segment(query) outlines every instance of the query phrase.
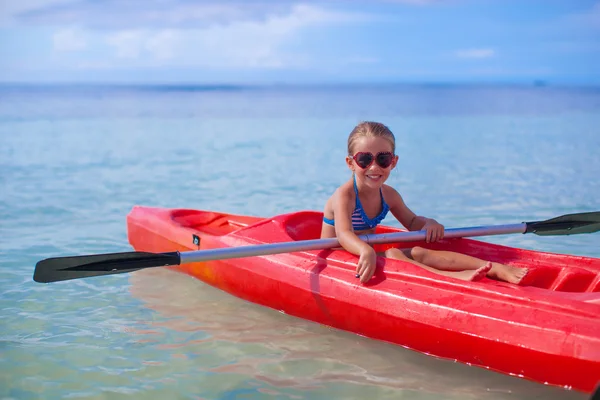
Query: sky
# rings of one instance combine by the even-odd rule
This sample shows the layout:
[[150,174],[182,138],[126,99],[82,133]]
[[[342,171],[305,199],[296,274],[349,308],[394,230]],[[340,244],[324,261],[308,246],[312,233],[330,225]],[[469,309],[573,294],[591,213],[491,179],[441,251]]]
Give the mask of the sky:
[[553,83],[600,84],[600,0],[304,0],[0,0],[0,82],[161,83],[229,84],[375,83],[532,82],[538,80]]

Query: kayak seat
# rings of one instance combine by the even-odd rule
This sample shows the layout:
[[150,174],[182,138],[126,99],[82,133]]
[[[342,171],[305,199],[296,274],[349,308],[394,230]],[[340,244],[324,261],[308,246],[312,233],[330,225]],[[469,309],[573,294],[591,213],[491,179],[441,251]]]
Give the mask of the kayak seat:
[[322,222],[322,213],[314,211],[302,211],[286,215],[282,223],[287,234],[294,241],[319,239],[321,234]]

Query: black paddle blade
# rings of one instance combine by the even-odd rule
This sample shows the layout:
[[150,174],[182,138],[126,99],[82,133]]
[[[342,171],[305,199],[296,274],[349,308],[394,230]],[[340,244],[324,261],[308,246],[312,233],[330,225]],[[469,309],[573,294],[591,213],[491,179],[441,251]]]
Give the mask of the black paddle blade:
[[133,252],[78,256],[51,258],[39,261],[36,265],[33,277],[34,281],[41,283],[45,283],[90,277],[114,274],[126,273],[146,268],[174,265],[180,265],[180,257],[179,252],[161,253]]
[[600,231],[600,211],[595,212],[589,212],[585,213],[569,214],[544,221],[527,222],[527,228],[525,233],[534,233],[541,236],[558,235],[568,235],[575,234],[592,233]]
[[600,400],[600,381],[599,381],[594,392],[590,398],[590,400]]

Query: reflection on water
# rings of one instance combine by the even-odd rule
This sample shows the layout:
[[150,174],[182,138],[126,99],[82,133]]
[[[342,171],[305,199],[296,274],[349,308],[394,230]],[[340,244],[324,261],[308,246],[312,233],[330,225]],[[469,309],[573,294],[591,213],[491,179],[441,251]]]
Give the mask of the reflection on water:
[[[222,396],[235,390],[237,385],[246,386],[249,393],[279,395],[289,398],[319,397],[362,398],[369,396],[377,398],[402,398],[489,399],[539,398],[550,399],[582,399],[587,397],[579,393],[546,386],[482,369],[424,355],[395,345],[373,340],[282,314],[274,310],[252,304],[209,286],[191,277],[164,269],[142,270],[130,276],[132,295],[160,314],[160,322],[147,322],[147,329],[135,331],[141,341],[155,343],[157,348],[170,353],[172,358],[185,360],[190,368],[208,373],[218,373],[206,383]],[[165,345],[164,335],[185,334],[178,343]]]

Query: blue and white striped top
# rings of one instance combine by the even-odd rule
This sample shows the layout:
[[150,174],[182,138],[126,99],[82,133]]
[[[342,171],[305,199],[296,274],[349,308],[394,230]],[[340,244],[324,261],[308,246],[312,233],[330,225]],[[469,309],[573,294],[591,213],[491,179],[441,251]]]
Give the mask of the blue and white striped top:
[[[381,190],[380,188],[380,193],[382,206],[382,210],[379,215],[378,215],[372,219],[367,216],[360,201],[355,176],[354,177],[354,188],[356,200],[355,203],[355,208],[351,216],[353,231],[362,231],[375,228],[386,216],[389,211],[389,206],[385,201]],[[323,217],[324,223],[334,226],[334,220]]]

